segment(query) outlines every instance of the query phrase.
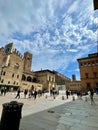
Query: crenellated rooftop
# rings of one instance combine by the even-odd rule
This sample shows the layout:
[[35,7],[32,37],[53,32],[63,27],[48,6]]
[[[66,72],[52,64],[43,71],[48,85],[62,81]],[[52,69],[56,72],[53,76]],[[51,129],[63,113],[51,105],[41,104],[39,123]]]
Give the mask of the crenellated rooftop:
[[23,55],[21,55],[21,53],[15,48],[13,52],[13,53],[17,55],[23,59]]

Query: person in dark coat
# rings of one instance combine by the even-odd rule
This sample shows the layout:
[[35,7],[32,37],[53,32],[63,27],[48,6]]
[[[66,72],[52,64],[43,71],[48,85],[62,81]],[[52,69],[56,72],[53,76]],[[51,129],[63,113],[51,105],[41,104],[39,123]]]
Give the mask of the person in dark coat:
[[94,94],[94,91],[92,90],[90,90],[90,93],[91,105],[95,104],[94,97],[93,99]]
[[37,93],[36,89],[34,92],[34,99],[36,99]]
[[20,96],[20,89],[18,89],[17,92],[17,94],[15,98],[18,98],[19,100]]
[[68,89],[67,91],[66,89],[66,96],[68,100],[69,93]]
[[26,88],[24,91],[24,97],[25,99],[28,92],[28,90]]

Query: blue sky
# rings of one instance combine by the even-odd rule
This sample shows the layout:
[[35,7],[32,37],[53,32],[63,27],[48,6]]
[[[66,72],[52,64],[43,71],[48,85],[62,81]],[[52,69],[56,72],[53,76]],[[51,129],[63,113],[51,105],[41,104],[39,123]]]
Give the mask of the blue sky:
[[55,70],[70,78],[71,78],[72,74],[76,74],[78,80],[80,78],[79,69],[77,59],[80,58],[85,57],[90,53],[95,53],[97,49],[96,48],[97,39],[98,19],[98,10],[94,11],[93,6],[93,0],[38,0],[28,0],[27,2],[24,0],[0,0],[0,47],[4,46],[9,43],[12,42],[14,43],[14,47],[18,49],[23,56],[24,51],[28,51],[33,54],[32,66],[32,70],[34,71],[38,70],[45,69]]

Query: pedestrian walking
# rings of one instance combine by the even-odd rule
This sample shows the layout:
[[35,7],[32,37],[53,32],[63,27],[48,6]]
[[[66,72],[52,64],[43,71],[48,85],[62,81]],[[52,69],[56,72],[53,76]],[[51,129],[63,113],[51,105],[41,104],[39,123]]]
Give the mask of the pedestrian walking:
[[90,93],[91,105],[94,105],[95,103],[93,96],[94,96],[94,91],[92,90],[90,90]]
[[18,89],[17,92],[17,94],[15,98],[18,98],[19,100],[20,96],[20,89]]
[[1,94],[2,96],[4,92],[4,88],[1,88]]
[[66,96],[68,100],[69,93],[68,89],[67,91],[66,89]]
[[28,90],[26,88],[24,91],[24,97],[25,99],[28,92]]
[[32,94],[31,88],[29,91],[28,89],[28,98],[31,98]]
[[34,99],[36,99],[37,93],[36,89],[34,92]]

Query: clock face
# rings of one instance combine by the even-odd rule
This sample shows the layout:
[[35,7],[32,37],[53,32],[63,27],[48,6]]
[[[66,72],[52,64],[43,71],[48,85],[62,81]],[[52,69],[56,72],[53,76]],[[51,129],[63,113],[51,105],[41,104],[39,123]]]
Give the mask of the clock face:
[[6,55],[7,54],[10,52],[10,48],[6,48],[5,51]]

